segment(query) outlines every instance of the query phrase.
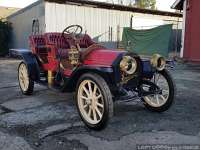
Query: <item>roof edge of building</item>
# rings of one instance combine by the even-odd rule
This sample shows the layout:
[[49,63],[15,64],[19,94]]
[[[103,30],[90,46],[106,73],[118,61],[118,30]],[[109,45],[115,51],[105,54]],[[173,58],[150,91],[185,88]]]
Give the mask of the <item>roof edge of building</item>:
[[182,17],[182,13],[172,12],[157,10],[146,9],[133,7],[117,4],[108,3],[104,2],[95,1],[87,0],[45,0],[43,1],[58,3],[65,4],[69,3],[67,4],[73,3],[71,4],[83,5],[87,5],[91,7],[103,8],[108,9],[118,10],[125,11],[129,11],[141,13],[148,14],[158,15],[167,16]]
[[51,2],[63,4],[79,5],[82,6],[86,5],[90,7],[95,7],[99,8],[110,9],[124,11],[129,11],[139,13],[150,14],[155,15],[168,16],[177,17],[181,17],[183,16],[182,13],[172,12],[157,10],[145,9],[133,7],[121,5],[119,4],[114,4],[102,2],[97,1],[85,0],[39,0],[34,3],[26,7],[21,9],[14,13],[8,16],[7,19],[9,19],[19,14],[20,14],[33,7],[40,4],[41,3],[46,1],[47,2]]
[[171,8],[179,10],[183,10],[183,6],[184,0],[176,0],[171,7]]
[[23,8],[8,16],[5,18],[9,19],[16,16],[17,15],[22,13],[29,9],[42,3],[43,2],[45,1],[43,0],[39,0]]

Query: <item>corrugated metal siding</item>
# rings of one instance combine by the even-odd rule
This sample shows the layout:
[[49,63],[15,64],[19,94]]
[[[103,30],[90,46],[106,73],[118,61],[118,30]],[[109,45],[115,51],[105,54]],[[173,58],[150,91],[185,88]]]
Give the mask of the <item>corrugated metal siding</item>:
[[46,3],[45,7],[46,9],[45,19],[46,21],[46,32],[62,32],[64,28],[70,25],[74,24],[78,24],[82,26],[84,30],[87,30],[87,33],[99,42],[107,42],[111,41],[111,34],[109,39],[109,27],[112,27],[112,33],[113,41],[117,41],[117,25],[122,26],[120,27],[128,26],[130,25],[130,21],[131,13],[105,9],[95,8],[82,6],[72,5],[67,5],[52,3]]
[[45,13],[44,7],[44,3],[41,3],[19,14],[12,17],[9,17],[8,19],[12,24],[13,29],[12,42],[11,48],[29,48],[28,38],[30,34],[31,36],[32,30],[32,23],[33,19],[38,19],[40,24],[40,32],[44,32],[45,30],[45,20],[44,16],[45,17],[44,13]]
[[[92,38],[99,42],[104,43],[106,47],[107,46],[112,47],[116,47],[117,37],[117,26],[120,26],[120,31],[119,35],[121,40],[123,27],[127,27],[131,25],[130,24],[131,16],[133,15],[133,27],[142,29],[147,24],[148,20],[143,22],[141,20],[139,24],[134,23],[139,18],[155,20],[155,22],[162,22],[162,24],[169,23],[174,23],[174,21],[168,21],[171,20],[177,20],[177,17],[163,16],[148,14],[135,13],[126,11],[114,10],[105,9],[86,6],[82,6],[65,4],[61,4],[45,2],[45,7],[46,11],[45,15],[46,27],[46,32],[61,32],[66,27],[73,24],[78,24],[82,26]],[[112,34],[111,36],[111,31],[108,27],[112,27]],[[162,25],[160,24],[154,24],[157,25]],[[112,40],[111,38],[112,35]]]

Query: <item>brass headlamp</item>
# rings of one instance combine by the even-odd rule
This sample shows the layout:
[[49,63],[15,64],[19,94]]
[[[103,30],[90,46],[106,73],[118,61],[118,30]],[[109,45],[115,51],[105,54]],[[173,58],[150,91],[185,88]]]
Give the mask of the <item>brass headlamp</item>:
[[124,56],[121,61],[120,63],[120,67],[121,71],[125,72],[127,75],[131,75],[135,73],[137,69],[137,62],[133,57],[129,56]]
[[151,59],[151,65],[159,71],[162,71],[164,68],[165,70],[166,62],[165,58],[158,54],[154,54]]

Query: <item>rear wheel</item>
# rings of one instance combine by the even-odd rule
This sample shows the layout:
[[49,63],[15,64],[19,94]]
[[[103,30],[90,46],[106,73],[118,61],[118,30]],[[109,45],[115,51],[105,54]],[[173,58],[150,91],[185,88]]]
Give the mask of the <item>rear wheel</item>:
[[167,70],[162,70],[164,71],[160,71],[154,74],[154,76],[151,81],[157,85],[160,88],[161,92],[162,93],[158,93],[151,95],[150,95],[143,97],[144,104],[146,107],[147,108],[152,111],[161,112],[168,110],[173,103],[173,102],[175,98],[175,93],[176,87],[175,89],[175,84],[170,74]]
[[31,95],[33,93],[34,85],[34,81],[29,77],[27,65],[23,62],[21,62],[18,68],[18,79],[20,88],[23,94],[27,95]]
[[113,102],[111,93],[109,88],[107,84],[104,79],[100,76],[96,74],[88,74],[90,73],[82,75],[77,85],[76,93],[77,105],[78,110],[81,117],[85,124],[90,128],[97,130],[103,129],[107,124],[110,118],[112,117],[113,113]]

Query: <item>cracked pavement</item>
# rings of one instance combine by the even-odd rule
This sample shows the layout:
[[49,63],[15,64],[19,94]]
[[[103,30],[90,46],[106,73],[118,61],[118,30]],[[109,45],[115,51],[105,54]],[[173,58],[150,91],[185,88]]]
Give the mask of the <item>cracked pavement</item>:
[[101,131],[92,131],[85,127],[78,115],[75,105],[74,97],[73,93],[60,93],[49,90],[45,87],[36,84],[33,96],[26,96],[22,95],[18,86],[17,75],[17,67],[20,61],[12,59],[1,59],[0,60],[0,133],[0,149],[5,150],[75,150],[73,149],[83,150],[87,149],[92,150],[131,150],[136,149],[136,145],[141,144],[200,144],[200,98],[200,65],[182,64],[177,64],[175,69],[171,71],[177,86],[177,97],[175,103],[171,109],[163,113],[153,113],[144,108],[143,104],[139,102],[116,102],[114,108],[114,116],[111,120],[107,128]]

